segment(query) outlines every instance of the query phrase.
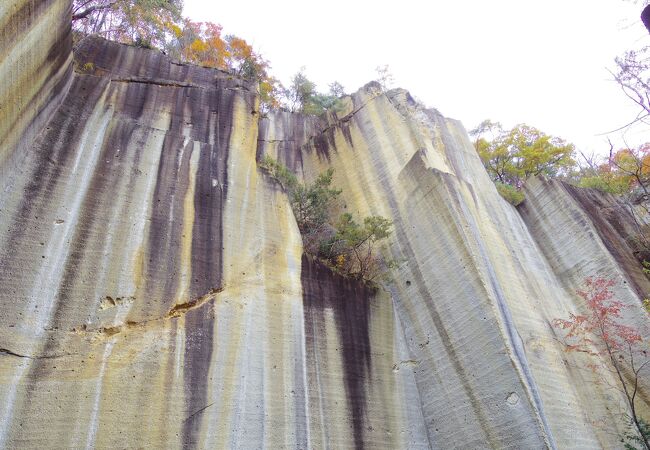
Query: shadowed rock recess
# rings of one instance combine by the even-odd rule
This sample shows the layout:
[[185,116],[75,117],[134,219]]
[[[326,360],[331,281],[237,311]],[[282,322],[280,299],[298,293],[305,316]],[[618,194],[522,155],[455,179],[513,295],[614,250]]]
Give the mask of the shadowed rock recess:
[[[604,383],[597,384],[578,356],[565,353],[550,323],[583,307],[575,292],[587,276],[613,277],[631,324],[648,320],[640,305],[650,286],[625,238],[635,229],[633,219],[614,198],[541,179],[528,183],[525,203],[517,210],[500,198],[460,123],[418,106],[404,89],[384,92],[373,82],[344,100],[346,110],[320,118],[280,112],[261,117],[255,85],[216,70],[180,64],[159,53],[88,37],[72,55],[69,24],[70,4],[63,0],[12,0],[0,7],[0,427],[0,448],[463,448],[620,448],[622,397]],[[308,181],[329,167],[335,168],[333,185],[343,190],[343,208],[357,216],[382,215],[394,221],[394,232],[380,252],[398,265],[377,290],[338,276],[303,253],[301,237],[285,193],[256,166],[265,154],[280,160]],[[639,403],[640,416],[650,417],[650,385],[643,379]]]

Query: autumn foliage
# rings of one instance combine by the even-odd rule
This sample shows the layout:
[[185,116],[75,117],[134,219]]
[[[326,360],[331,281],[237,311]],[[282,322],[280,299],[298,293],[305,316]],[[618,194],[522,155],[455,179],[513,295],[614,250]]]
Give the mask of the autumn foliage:
[[623,323],[622,311],[628,307],[615,297],[611,289],[616,283],[612,280],[591,277],[586,279],[584,289],[578,290],[577,294],[585,301],[586,314],[570,314],[569,319],[557,319],[553,320],[553,325],[564,332],[566,350],[570,352],[581,352],[594,357],[588,367],[599,375],[612,374],[617,381],[616,388],[625,395],[630,417],[638,435],[636,439],[645,445],[646,450],[650,450],[643,420],[637,414],[636,402],[639,392],[639,384],[650,365],[647,343],[638,329]]
[[573,156],[575,150],[574,146],[560,138],[549,135],[534,127],[524,124],[520,124],[509,130],[503,129],[500,123],[486,120],[469,133],[475,138],[475,148],[489,175],[496,185],[499,193],[507,200],[516,206],[525,199],[521,190],[527,178],[532,176],[543,175],[554,177],[562,177],[568,175],[575,163]]
[[269,74],[270,64],[248,44],[246,40],[232,35],[223,36],[221,26],[210,22],[197,22],[181,17],[182,4],[181,0],[74,0],[72,23],[78,39],[90,34],[97,34],[109,39],[131,45],[160,49],[172,57],[182,61],[219,69],[230,72],[237,76],[258,82],[262,109],[266,110],[279,107],[282,89],[278,81]]
[[609,156],[601,162],[585,169],[578,183],[579,186],[595,188],[605,192],[621,195],[639,193],[647,197],[650,186],[650,142],[636,147],[626,148],[610,152]]

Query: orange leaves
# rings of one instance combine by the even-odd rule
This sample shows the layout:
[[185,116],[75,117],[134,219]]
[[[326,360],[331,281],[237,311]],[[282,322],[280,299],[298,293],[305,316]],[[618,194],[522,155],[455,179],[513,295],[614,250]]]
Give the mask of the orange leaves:
[[190,62],[224,70],[228,68],[226,63],[229,53],[226,42],[221,38],[221,26],[210,22],[194,22],[185,18],[183,31],[178,38],[180,45],[180,52],[183,59]]

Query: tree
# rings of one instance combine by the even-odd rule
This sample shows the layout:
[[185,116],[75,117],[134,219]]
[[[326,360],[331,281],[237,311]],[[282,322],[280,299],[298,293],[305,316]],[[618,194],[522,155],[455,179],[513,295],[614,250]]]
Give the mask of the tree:
[[330,94],[324,94],[317,91],[315,83],[307,78],[304,67],[302,67],[299,72],[292,77],[290,86],[285,91],[284,95],[285,101],[291,112],[300,112],[307,115],[319,115],[330,109],[338,110],[340,107],[339,97],[345,95],[343,87],[339,82],[333,82],[330,86]]
[[613,280],[589,277],[585,281],[585,288],[576,292],[584,300],[587,312],[583,315],[570,314],[569,319],[557,319],[553,321],[554,326],[565,332],[566,350],[572,352],[582,352],[594,358],[594,362],[588,366],[595,372],[604,376],[608,373],[613,374],[617,382],[616,388],[624,394],[631,421],[645,449],[650,450],[649,437],[643,422],[637,412],[636,402],[639,391],[639,383],[650,364],[648,357],[648,343],[643,340],[640,330],[622,323],[622,311],[627,307],[620,301],[615,299],[611,289],[615,284]]
[[631,122],[615,131],[619,131],[639,122],[649,124],[650,114],[650,46],[646,46],[639,48],[641,49],[626,51],[624,55],[615,59],[616,67],[616,72],[610,72],[626,96],[639,107],[639,111],[636,117]]
[[[476,137],[475,146],[480,157],[493,180],[520,188],[527,177],[545,174],[554,177],[568,173],[568,169],[574,166],[575,162],[573,158],[574,146],[559,138],[548,135],[533,127],[523,124],[518,125],[510,130],[504,130],[499,123],[486,120],[469,133]],[[493,140],[488,140],[483,137],[489,132],[493,135]]]
[[388,65],[381,66],[377,66],[375,70],[377,74],[377,78],[376,81],[380,84],[382,89],[385,91],[391,88],[394,83],[394,78],[392,73]]
[[620,179],[632,189],[639,188],[643,193],[645,198],[647,199],[650,180],[650,142],[636,148],[626,149],[622,149],[615,153],[610,150],[609,163],[612,168],[616,171]]
[[544,175],[553,177],[562,176],[568,176],[576,163],[573,158],[574,146],[559,138],[548,135],[533,127],[523,124],[518,125],[510,130],[504,130],[499,122],[494,122],[488,119],[483,121],[474,129],[469,134],[475,137],[474,146],[489,175],[496,185],[497,190],[502,197],[515,206],[521,203],[525,199],[521,190],[526,179],[531,176]]
[[259,163],[260,167],[281,184],[287,193],[297,224],[302,236],[305,251],[320,258],[341,274],[369,283],[381,273],[381,260],[376,253],[377,242],[388,237],[391,233],[392,222],[380,216],[371,216],[364,218],[363,225],[358,224],[348,212],[340,216],[335,226],[330,225],[330,213],[334,200],[341,194],[341,190],[331,188],[332,178],[334,172],[331,168],[320,174],[313,183],[302,183],[291,170],[267,155]]
[[371,281],[381,272],[380,260],[376,254],[376,243],[381,240],[387,238],[391,233],[392,222],[380,216],[371,216],[364,218],[363,225],[358,224],[350,213],[344,213],[340,217],[336,226],[336,234],[330,239],[321,243],[320,253],[324,258],[331,262],[336,269],[345,275],[364,281]]
[[169,54],[184,61],[228,71],[241,78],[258,82],[261,108],[263,112],[279,108],[282,88],[279,82],[269,74],[270,64],[243,39],[233,35],[222,38],[222,26],[209,22],[194,22],[186,18],[181,26],[174,29],[174,40],[168,43],[166,48]]
[[175,26],[180,19],[183,5],[182,0],[74,0],[73,4],[72,23],[73,30],[85,34],[99,34],[109,39],[128,44],[150,47],[163,48],[173,34]]
[[223,70],[229,70],[228,62],[231,55],[230,49],[227,42],[221,36],[222,26],[209,22],[195,22],[184,18],[181,31],[177,36],[177,40],[172,55],[184,61],[209,67],[217,68]]
[[319,231],[327,223],[329,216],[329,210],[333,201],[340,195],[341,190],[331,188],[332,179],[334,170],[330,168],[325,172],[319,175],[314,182],[309,184],[301,183],[293,173],[286,167],[267,155],[260,163],[260,167],[266,169],[272,177],[276,179],[283,186],[287,193],[301,234],[308,236]]
[[289,107],[292,112],[304,112],[308,109],[313,96],[316,94],[316,84],[307,78],[305,74],[305,69],[303,66],[292,78],[289,88],[286,90],[285,95]]
[[333,200],[337,198],[341,191],[330,187],[334,171],[331,167],[325,172],[320,174],[313,183],[309,184],[297,183],[295,187],[290,194],[290,199],[300,231],[304,234],[309,234],[318,231],[322,226],[326,224],[329,216],[329,209]]
[[345,90],[342,84],[336,81],[334,81],[328,86],[329,88],[329,92],[330,96],[332,96],[338,98],[345,96],[346,94]]
[[650,142],[631,148],[624,148],[614,152],[612,144],[610,142],[610,151],[608,156],[599,160],[585,158],[587,165],[581,168],[575,177],[575,183],[580,187],[593,188],[620,196],[625,203],[634,204],[641,204],[649,199],[650,189]]

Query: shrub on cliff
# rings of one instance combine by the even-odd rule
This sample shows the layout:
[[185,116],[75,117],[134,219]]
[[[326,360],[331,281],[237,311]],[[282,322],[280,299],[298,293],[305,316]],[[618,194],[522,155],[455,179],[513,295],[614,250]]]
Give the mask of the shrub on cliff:
[[499,182],[495,182],[496,187],[498,192],[501,196],[503,198],[510,203],[515,206],[521,204],[525,199],[524,194],[518,189],[511,185],[504,183]]
[[325,94],[317,91],[315,83],[307,78],[305,74],[305,68],[303,67],[292,77],[290,86],[284,90],[283,98],[286,105],[291,112],[299,112],[308,115],[319,115],[328,110],[339,110],[343,107],[340,99],[345,93],[342,85],[338,82],[334,82],[329,85],[329,93]]
[[535,128],[524,124],[520,124],[509,130],[504,130],[500,123],[485,120],[476,128],[470,131],[470,135],[475,137],[474,146],[490,177],[497,185],[497,190],[506,200],[515,205],[521,203],[525,197],[521,191],[526,179],[531,176],[543,175],[553,177],[565,177],[569,175],[576,164],[573,155],[575,150],[574,146],[557,137],[550,136]]
[[377,242],[386,238],[391,234],[392,222],[380,216],[371,216],[364,218],[363,225],[358,224],[349,213],[343,213],[336,224],[336,232],[333,237],[322,242],[319,249],[319,255],[326,260],[341,273],[347,276],[366,281],[373,281],[382,271],[380,258],[377,254],[376,247]]
[[286,167],[269,156],[265,156],[259,165],[264,169],[286,189],[299,229],[303,235],[309,235],[316,232],[328,221],[331,206],[342,190],[331,189],[332,178],[334,171],[330,169],[320,174],[313,183],[303,183],[298,180],[295,174]]
[[388,237],[391,233],[392,222],[380,216],[371,216],[364,218],[363,225],[357,223],[349,213],[342,214],[335,225],[330,225],[330,212],[334,201],[342,191],[331,187],[334,170],[330,169],[320,174],[313,183],[301,183],[294,173],[271,157],[265,156],[259,163],[260,167],[281,184],[286,191],[303,240],[305,251],[320,258],[340,274],[367,282],[376,278],[382,271],[381,260],[377,254],[376,248],[379,241]]

